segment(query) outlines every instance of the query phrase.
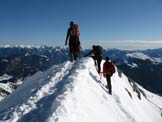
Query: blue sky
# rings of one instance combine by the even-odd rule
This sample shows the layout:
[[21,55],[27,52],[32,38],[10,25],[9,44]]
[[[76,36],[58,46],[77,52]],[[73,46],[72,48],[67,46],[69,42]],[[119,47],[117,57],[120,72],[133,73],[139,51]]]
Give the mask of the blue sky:
[[[162,40],[162,0],[0,0],[0,45],[9,44],[30,44],[37,45],[44,44],[54,46],[63,46],[65,40],[67,29],[69,25],[69,21],[72,20],[79,24],[80,30],[80,37],[82,45],[85,46],[94,44],[104,44],[105,47],[108,47],[110,42],[111,43],[116,41],[119,42],[118,47],[123,42],[135,41],[137,43],[142,41],[146,43],[149,41],[154,42],[158,41],[161,45],[162,43],[158,40]],[[150,48],[154,45],[149,44]]]

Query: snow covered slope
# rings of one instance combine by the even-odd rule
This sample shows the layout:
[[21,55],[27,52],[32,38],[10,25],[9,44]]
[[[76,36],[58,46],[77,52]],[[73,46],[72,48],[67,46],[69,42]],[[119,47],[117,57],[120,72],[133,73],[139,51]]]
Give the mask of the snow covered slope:
[[99,76],[94,66],[94,61],[90,58],[84,58],[77,62],[73,63],[68,61],[62,64],[53,66],[45,72],[39,72],[30,78],[26,79],[26,81],[18,88],[11,94],[3,100],[0,104],[0,121],[5,122],[67,122],[162,122],[162,98],[158,96],[147,91],[140,86],[129,79],[125,75],[119,71],[115,73],[112,77],[112,96],[108,94],[107,90],[105,89],[106,81],[104,78]]

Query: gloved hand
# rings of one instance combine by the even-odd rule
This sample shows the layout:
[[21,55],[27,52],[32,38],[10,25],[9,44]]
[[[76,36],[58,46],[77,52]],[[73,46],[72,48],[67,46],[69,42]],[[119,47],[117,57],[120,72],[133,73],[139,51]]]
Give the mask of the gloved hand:
[[65,45],[66,47],[67,43],[65,40]]

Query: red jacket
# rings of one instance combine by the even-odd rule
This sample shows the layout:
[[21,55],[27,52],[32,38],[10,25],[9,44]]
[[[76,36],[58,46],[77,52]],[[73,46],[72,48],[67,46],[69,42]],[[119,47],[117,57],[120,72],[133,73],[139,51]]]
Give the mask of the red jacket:
[[111,74],[115,73],[115,67],[113,63],[108,61],[105,61],[103,65],[103,74],[106,75],[113,75]]

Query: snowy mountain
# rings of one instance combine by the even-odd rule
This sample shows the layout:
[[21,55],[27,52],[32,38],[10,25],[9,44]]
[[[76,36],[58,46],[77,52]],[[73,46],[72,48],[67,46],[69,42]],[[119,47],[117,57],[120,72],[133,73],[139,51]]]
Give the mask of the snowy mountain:
[[124,74],[132,79],[141,85],[146,89],[162,96],[162,78],[161,74],[162,70],[162,48],[158,48],[160,49],[138,50],[127,50],[109,49],[104,49],[103,53],[104,57],[107,55],[109,56],[112,61],[116,64],[118,68],[124,72]]
[[67,122],[133,122],[162,122],[162,98],[146,90],[136,83],[128,78],[119,70],[112,76],[112,95],[109,95],[106,88],[105,89],[106,82],[105,78],[99,76],[94,66],[94,61],[90,58],[83,58],[79,61],[74,63],[67,61],[61,64],[52,66],[51,68],[46,71],[42,72],[38,72],[30,78],[25,79],[25,82],[12,93],[8,96],[4,100],[0,102],[0,121],[5,122]]
[[[25,46],[21,45],[15,46],[11,46],[7,45],[9,46],[0,46],[0,97],[0,101],[9,94],[11,93],[5,88],[10,88],[10,91],[20,86],[22,82],[24,82],[26,78],[31,76],[36,73],[40,71],[42,72],[46,70],[52,66],[52,65],[56,65],[68,60],[69,59],[69,55],[68,48],[64,48],[56,47],[55,48],[46,46],[29,46],[31,45]],[[130,51],[126,50],[108,49],[104,49],[103,52],[103,58],[108,55],[112,61],[116,64],[118,68],[124,72],[127,76],[137,82],[145,88],[150,91],[154,92],[154,93],[162,95],[162,82],[161,84],[162,79],[161,75],[162,69],[162,49],[146,50],[141,51],[141,50]],[[81,57],[82,57],[91,49],[83,49],[81,52]],[[3,86],[6,85],[6,87]]]
[[[119,58],[114,59],[116,64],[124,73],[135,81],[137,82],[145,88],[155,93],[162,95],[162,78],[161,74],[162,70],[162,58],[160,55],[156,55],[156,50],[153,51],[148,53],[147,51],[139,51],[121,52],[123,53],[119,52],[123,55],[121,56],[118,54],[115,56]],[[115,54],[114,52],[113,54]],[[154,53],[154,57],[153,55]],[[113,57],[112,58],[113,60]]]
[[[11,89],[16,88],[22,83],[24,79],[31,76],[37,72],[40,71],[44,71],[51,67],[52,65],[61,63],[66,60],[68,60],[68,54],[66,50],[67,49],[62,49],[59,47],[54,48],[45,46],[24,46],[20,45],[18,46],[8,46],[0,47],[0,92],[0,101],[6,96],[11,93],[5,88],[11,87],[9,88]],[[6,87],[3,86],[6,85]],[[14,90],[9,90],[12,91]]]

